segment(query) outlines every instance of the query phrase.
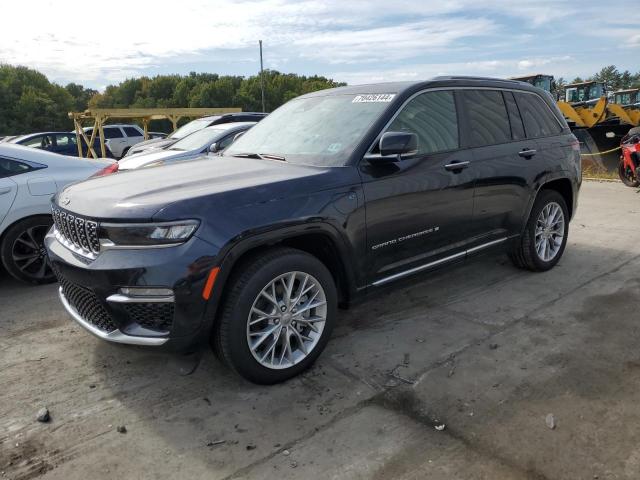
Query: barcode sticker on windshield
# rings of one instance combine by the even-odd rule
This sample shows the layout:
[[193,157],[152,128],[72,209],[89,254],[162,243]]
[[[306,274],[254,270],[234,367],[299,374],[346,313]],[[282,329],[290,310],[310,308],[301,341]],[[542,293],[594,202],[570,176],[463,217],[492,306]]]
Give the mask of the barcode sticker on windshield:
[[396,94],[367,94],[365,95],[357,95],[352,101],[352,103],[387,103],[392,101]]

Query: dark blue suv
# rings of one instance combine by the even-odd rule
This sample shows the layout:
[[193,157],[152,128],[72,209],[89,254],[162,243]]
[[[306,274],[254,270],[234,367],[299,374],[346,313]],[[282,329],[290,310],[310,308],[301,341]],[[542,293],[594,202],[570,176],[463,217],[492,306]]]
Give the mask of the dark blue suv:
[[442,76],[428,81],[361,85],[314,92],[287,102],[234,142],[218,157],[136,170],[92,179],[65,187],[53,200],[54,227],[44,240],[51,263],[61,285],[60,300],[71,316],[87,330],[106,341],[190,351],[210,343],[219,358],[247,379],[259,383],[274,383],[292,377],[310,366],[329,341],[339,305],[344,308],[360,296],[379,296],[381,289],[412,276],[469,259],[488,250],[507,252],[516,266],[539,273],[554,268],[564,252],[581,185],[580,146],[550,95],[526,83],[495,79]]

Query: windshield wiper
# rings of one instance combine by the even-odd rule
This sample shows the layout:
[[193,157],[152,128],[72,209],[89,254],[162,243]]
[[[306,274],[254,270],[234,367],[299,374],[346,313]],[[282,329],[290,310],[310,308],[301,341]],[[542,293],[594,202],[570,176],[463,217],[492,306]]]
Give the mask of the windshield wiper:
[[272,154],[258,153],[237,153],[230,156],[237,157],[245,158],[264,159],[268,159],[282,161],[286,161],[285,157]]
[[231,155],[234,157],[249,158],[259,159],[263,159],[261,158],[263,157],[256,153],[239,153]]
[[258,154],[260,155],[264,158],[281,161],[286,161],[286,159],[285,157],[272,154],[268,154],[262,153],[264,154]]

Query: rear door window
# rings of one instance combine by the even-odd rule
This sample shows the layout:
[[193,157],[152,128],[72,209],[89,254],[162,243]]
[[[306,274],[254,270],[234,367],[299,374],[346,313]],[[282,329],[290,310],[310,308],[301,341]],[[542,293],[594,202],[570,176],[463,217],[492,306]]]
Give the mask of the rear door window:
[[563,130],[560,124],[542,98],[536,94],[515,92],[514,94],[524,125],[527,138],[541,137],[558,134]]
[[388,127],[387,131],[415,133],[418,137],[418,152],[423,155],[452,150],[459,148],[458,122],[453,91],[433,91],[420,94],[409,101]]
[[525,133],[523,124],[521,116],[516,103],[512,92],[508,91],[504,91],[503,93],[509,116],[510,123],[511,127],[512,137],[515,140],[521,140],[525,138]]
[[463,104],[469,121],[469,136],[470,146],[475,147],[505,143],[512,141],[509,118],[504,100],[501,91],[493,90],[463,90],[462,93]]
[[108,139],[118,138],[122,138],[123,136],[121,131],[120,128],[116,127],[107,127],[103,129],[105,138]]

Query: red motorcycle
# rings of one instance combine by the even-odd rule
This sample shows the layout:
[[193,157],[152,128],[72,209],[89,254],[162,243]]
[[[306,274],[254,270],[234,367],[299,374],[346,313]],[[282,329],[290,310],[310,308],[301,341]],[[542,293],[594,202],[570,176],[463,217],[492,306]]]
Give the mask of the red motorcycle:
[[621,154],[618,169],[619,177],[625,185],[632,187],[636,187],[640,186],[640,127],[633,127],[623,138],[621,142]]

